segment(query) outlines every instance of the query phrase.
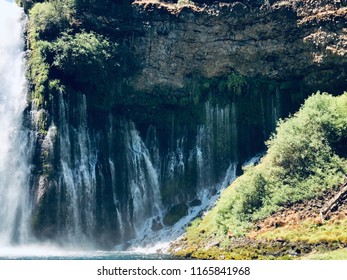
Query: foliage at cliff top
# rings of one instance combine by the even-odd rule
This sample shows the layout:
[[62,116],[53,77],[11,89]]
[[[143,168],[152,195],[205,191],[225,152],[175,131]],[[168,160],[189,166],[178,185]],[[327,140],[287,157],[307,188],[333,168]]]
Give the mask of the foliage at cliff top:
[[[29,24],[28,33],[30,53],[29,58],[29,79],[33,85],[32,98],[36,105],[40,106],[43,100],[42,95],[48,95],[53,94],[59,89],[70,88],[70,91],[78,91],[83,89],[85,94],[91,96],[92,100],[96,100],[106,92],[116,92],[116,87],[119,67],[118,60],[118,45],[111,39],[92,30],[84,30],[82,20],[78,17],[80,6],[79,1],[67,0],[61,1],[53,1],[37,3],[29,10]],[[101,102],[109,104],[108,100],[102,101]]]
[[325,93],[317,93],[306,100],[299,112],[285,120],[279,122],[275,133],[267,143],[268,151],[259,165],[246,168],[244,175],[240,177],[228,188],[222,194],[215,207],[200,220],[195,221],[187,232],[187,241],[190,246],[204,246],[213,240],[217,240],[222,243],[229,242],[228,238],[241,236],[247,233],[252,227],[252,222],[270,215],[285,205],[311,198],[319,195],[326,189],[336,186],[344,180],[347,170],[346,152],[347,134],[347,92],[337,98]]
[[16,0],[17,2],[23,6],[25,10],[27,10],[34,6],[37,3],[49,2],[53,3],[57,3],[58,5],[62,4],[66,4],[71,8],[73,8],[79,11],[93,10],[97,9],[98,10],[106,10],[111,8],[115,5],[124,4],[132,2],[131,0],[60,0]]

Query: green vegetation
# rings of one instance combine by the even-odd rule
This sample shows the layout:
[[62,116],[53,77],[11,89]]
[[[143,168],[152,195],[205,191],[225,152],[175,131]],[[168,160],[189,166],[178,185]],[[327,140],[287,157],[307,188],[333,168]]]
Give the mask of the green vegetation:
[[50,1],[52,2],[37,3],[30,11],[30,31],[34,31],[36,39],[53,39],[63,31],[70,27],[73,21],[74,11],[68,1],[62,1],[61,3],[56,1]]
[[[194,79],[187,80],[186,85],[187,91],[193,91],[194,95],[194,98],[200,99],[207,95],[212,90],[219,99],[225,99],[229,102],[231,97],[239,96],[243,93],[248,92],[247,81],[246,79],[247,78],[236,72],[231,72],[229,75],[225,76],[210,78],[210,79],[202,77],[195,77],[198,82],[195,82]],[[251,78],[249,82],[256,82]],[[262,84],[268,84],[269,81],[267,81]]]
[[302,258],[302,259],[309,260],[346,260],[347,258],[347,249],[345,248],[341,249],[335,250],[329,252],[315,253],[309,254],[309,255]]
[[62,9],[54,2],[38,3],[30,10],[29,17],[30,19],[28,29],[28,38],[30,51],[28,61],[29,67],[28,78],[32,85],[31,96],[33,103],[38,108],[43,105],[43,101],[48,98],[43,97],[50,95],[49,86],[50,72],[49,53],[52,43],[51,43],[59,33],[69,26],[70,10],[68,9]]
[[83,88],[86,95],[102,96],[106,93],[111,94],[116,91],[117,71],[119,65],[116,60],[117,56],[117,45],[104,36],[91,32],[86,32],[82,31],[81,33],[72,34],[64,33],[55,41],[50,44],[50,51],[53,58],[52,63],[52,70],[60,71],[59,76],[64,80],[65,84],[73,85],[75,84],[79,85],[78,88]]
[[291,203],[315,196],[327,188],[335,186],[344,179],[346,172],[346,159],[340,156],[342,151],[338,148],[340,142],[344,140],[347,130],[347,94],[337,97],[318,93],[307,100],[301,110],[288,120],[279,122],[276,132],[268,142],[268,154],[262,161],[260,165],[245,171],[245,175],[235,182],[228,198],[223,197],[218,211],[217,222],[219,226],[224,232],[233,231],[237,234],[241,234],[248,223],[269,215],[287,203]]
[[268,241],[273,240],[279,239],[294,242],[304,242],[308,244],[331,243],[347,244],[347,234],[346,230],[347,226],[347,219],[345,218],[338,221],[327,221],[323,224],[317,223],[315,221],[309,220],[303,222],[299,225],[294,227],[289,226],[281,227],[257,235],[258,240],[264,239]]
[[53,66],[57,67],[59,70],[66,71],[67,74],[75,74],[76,70],[80,70],[84,71],[77,77],[78,81],[85,82],[90,76],[95,75],[100,72],[107,72],[107,66],[112,67],[117,67],[117,63],[113,60],[116,53],[116,49],[117,45],[112,43],[106,38],[93,32],[87,33],[88,32],[83,32],[72,35],[65,33],[53,43],[51,49],[54,54]]
[[[201,219],[195,221],[187,231],[182,253],[205,250],[211,244],[218,243],[219,251],[228,248],[235,238],[246,236],[253,226],[253,222],[266,217],[288,204],[311,198],[319,195],[326,189],[334,187],[343,181],[346,175],[346,164],[345,151],[342,147],[346,140],[347,130],[347,92],[337,98],[327,94],[318,93],[308,98],[299,112],[287,119],[279,122],[275,133],[267,143],[268,147],[268,152],[259,165],[246,168],[244,175],[240,177],[228,188],[224,191],[216,206]],[[334,225],[330,229],[328,224],[316,231],[313,227],[313,231],[317,232],[317,240],[327,238],[324,233],[337,230],[336,226],[345,229],[345,225]],[[303,235],[308,234],[310,225],[303,225]],[[292,234],[300,237],[300,231]],[[342,232],[343,242],[347,241]],[[302,241],[311,242],[302,238]]]
[[226,84],[228,90],[238,95],[240,95],[242,92],[242,88],[247,84],[246,81],[245,77],[236,73],[231,73],[228,77]]
[[[111,100],[117,91],[117,79],[119,75],[118,50],[118,45],[108,37],[100,34],[91,30],[87,31],[82,28],[82,24],[83,20],[77,11],[79,1],[66,0],[62,1],[58,1],[54,0],[41,3],[35,3],[29,11],[29,26],[28,30],[29,48],[31,50],[28,61],[30,66],[28,78],[32,85],[31,98],[36,107],[44,106],[43,101],[47,101],[59,91],[63,90],[73,94],[76,91],[80,91],[82,87],[86,96],[91,95],[92,102],[109,108],[112,104]],[[54,81],[53,87],[49,81]]]

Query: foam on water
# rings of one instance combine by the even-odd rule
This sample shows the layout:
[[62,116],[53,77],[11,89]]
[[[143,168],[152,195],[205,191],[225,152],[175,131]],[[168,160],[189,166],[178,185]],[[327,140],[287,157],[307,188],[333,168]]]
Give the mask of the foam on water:
[[12,246],[2,247],[0,251],[0,260],[24,260],[22,259],[33,260],[37,259],[44,260],[50,259],[53,260],[127,260],[166,259],[170,258],[170,256],[162,254],[154,254],[147,252],[138,252],[116,251],[88,250],[82,250],[78,248],[63,248],[49,244],[38,245],[36,244],[30,244],[32,245],[18,246]]

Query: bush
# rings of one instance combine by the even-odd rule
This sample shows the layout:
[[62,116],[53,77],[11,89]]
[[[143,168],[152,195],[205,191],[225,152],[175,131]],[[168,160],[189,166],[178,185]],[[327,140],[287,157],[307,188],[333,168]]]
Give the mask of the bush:
[[246,170],[244,175],[237,179],[230,188],[225,191],[217,205],[217,220],[220,230],[225,233],[231,231],[235,234],[243,234],[253,221],[267,216],[276,211],[286,203],[291,203],[313,197],[320,194],[324,190],[335,186],[343,181],[346,175],[346,159],[335,151],[347,146],[340,145],[347,135],[347,93],[337,97],[326,94],[317,93],[308,99],[298,113],[286,120],[279,122],[275,133],[267,143],[268,147],[268,152],[259,165]]
[[236,94],[239,95],[242,93],[242,88],[246,85],[246,81],[244,77],[243,76],[236,73],[233,73],[229,75],[226,83],[227,89],[231,92]]
[[240,177],[231,192],[226,197],[222,197],[221,201],[218,203],[217,222],[225,234],[231,229],[230,225],[233,225],[232,231],[234,235],[242,234],[248,225],[248,222],[252,220],[252,215],[261,209],[264,205],[267,196],[265,187],[267,182],[262,174],[258,170],[250,169],[244,176]]
[[38,3],[31,9],[29,14],[30,18],[30,31],[36,35],[36,39],[51,40],[58,36],[62,32],[70,27],[70,23],[72,20],[73,15],[73,11],[68,1],[59,2],[57,1],[52,1],[50,2]]
[[53,54],[53,66],[67,74],[75,77],[77,82],[84,83],[96,82],[101,83],[106,82],[110,74],[115,72],[114,70],[118,65],[116,61],[117,53],[117,45],[106,38],[93,32],[84,32],[72,35],[65,33],[52,44],[51,50]]
[[267,143],[269,148],[268,153],[271,166],[278,167],[283,172],[282,176],[296,176],[300,178],[305,178],[317,172],[319,168],[338,167],[339,157],[334,153],[339,142],[347,132],[346,112],[347,104],[345,95],[335,98],[327,94],[316,94],[307,100],[303,108],[292,118],[286,121],[280,121],[277,128],[276,133]]
[[107,110],[111,108],[116,101],[116,96],[118,92],[118,87],[120,74],[119,65],[117,61],[118,55],[117,44],[111,41],[106,37],[93,32],[83,32],[75,34],[70,34],[65,32],[55,41],[50,44],[48,58],[50,59],[49,63],[51,67],[52,78],[61,80],[64,85],[75,91],[81,91],[86,95],[93,106],[97,106]]

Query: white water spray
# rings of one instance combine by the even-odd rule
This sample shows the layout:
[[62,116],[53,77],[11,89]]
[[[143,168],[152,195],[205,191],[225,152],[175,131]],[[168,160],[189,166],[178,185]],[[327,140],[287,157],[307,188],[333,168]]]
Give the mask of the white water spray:
[[[59,148],[61,169],[62,170],[58,186],[64,188],[65,196],[65,206],[60,202],[59,217],[66,210],[66,220],[67,234],[65,238],[68,244],[80,245],[84,245],[90,242],[88,236],[95,228],[96,221],[95,214],[95,199],[96,181],[95,166],[97,161],[95,152],[92,147],[94,146],[90,140],[87,128],[87,107],[86,98],[83,94],[79,98],[79,109],[75,113],[76,120],[79,125],[76,128],[69,125],[68,118],[69,109],[68,104],[64,101],[62,91],[59,96],[59,124],[60,122],[59,139],[60,144]],[[56,127],[53,123],[51,127]],[[63,191],[60,188],[59,192]]]
[[[129,241],[131,250],[138,252],[154,253],[158,250],[165,252],[171,242],[181,236],[190,222],[196,217],[212,207],[218,198],[222,189],[226,188],[235,180],[237,163],[230,160],[229,166],[224,169],[224,177],[220,178],[217,183],[212,180],[216,177],[214,165],[215,159],[224,156],[230,159],[234,156],[232,149],[236,144],[237,131],[235,111],[228,106],[222,108],[211,104],[207,102],[205,108],[205,116],[206,120],[204,124],[197,127],[196,143],[195,147],[187,153],[184,152],[186,139],[183,137],[176,140],[168,157],[167,167],[165,171],[168,178],[173,179],[178,175],[182,175],[185,171],[185,164],[196,160],[197,172],[197,193],[196,200],[201,202],[197,205],[188,208],[187,214],[180,219],[172,226],[165,226],[161,229],[156,231],[152,231],[152,220],[148,219],[141,232],[134,240]],[[189,154],[189,158],[184,158],[184,154]],[[162,220],[164,212],[160,215]]]
[[24,56],[24,41],[23,34],[24,16],[22,11],[15,3],[7,1],[0,0],[0,246],[4,246],[12,243],[22,243],[28,240],[30,234],[28,224],[30,213],[28,181],[29,171],[28,157],[31,150],[26,131],[21,127],[23,111],[26,105],[26,86]]

